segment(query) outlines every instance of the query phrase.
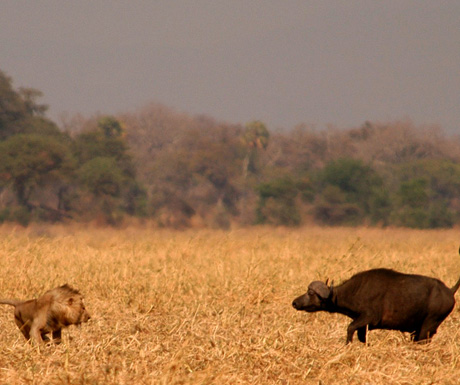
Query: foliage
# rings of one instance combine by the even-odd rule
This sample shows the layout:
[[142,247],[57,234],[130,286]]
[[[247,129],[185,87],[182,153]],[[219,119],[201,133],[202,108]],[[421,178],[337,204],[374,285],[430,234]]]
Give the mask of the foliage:
[[320,223],[331,225],[335,225],[346,224],[351,225],[358,224],[362,217],[362,213],[359,206],[355,203],[347,202],[345,193],[338,187],[333,185],[327,185],[324,189],[321,196],[316,199],[313,209],[314,219]]
[[266,223],[276,225],[295,226],[300,224],[301,220],[300,214],[297,206],[295,200],[299,192],[298,186],[292,178],[286,177],[260,184],[257,189],[259,194],[259,203],[257,209],[257,223]]
[[119,122],[114,122],[113,118],[108,117],[100,119],[96,128],[90,128],[75,137],[74,144],[74,149],[79,163],[83,164],[88,161],[97,157],[108,157],[113,158],[118,162],[119,166],[125,170],[128,174],[134,174],[131,156],[128,153],[128,145],[121,135],[121,131],[117,130],[122,128]]
[[115,117],[111,116],[106,116],[99,119],[98,124],[99,129],[100,129],[106,138],[113,138],[120,137],[122,133],[122,127],[120,123]]
[[249,172],[255,174],[258,172],[260,167],[259,162],[259,154],[261,150],[265,150],[269,143],[270,134],[264,123],[260,121],[252,121],[247,124],[242,137],[242,142],[247,151],[243,163],[243,176],[245,180]]
[[26,107],[21,97],[12,87],[12,80],[1,71],[0,72],[0,140],[5,138],[15,133],[16,133],[18,122],[27,115]]
[[80,181],[88,188],[91,193],[98,197],[105,196],[117,197],[120,195],[124,180],[123,173],[118,167],[114,158],[106,157],[97,157],[88,161],[80,168],[78,173]]
[[315,218],[321,222],[328,224],[339,224],[344,223],[357,224],[368,218],[373,222],[381,222],[386,223],[386,219],[387,213],[385,209],[389,206],[389,198],[384,186],[383,180],[371,166],[365,165],[362,161],[349,158],[342,158],[330,162],[318,173],[319,185],[319,193],[315,204],[314,213]]
[[[106,222],[114,224],[118,222],[124,214],[146,216],[146,193],[140,182],[136,180],[136,172],[132,157],[129,153],[129,147],[124,137],[122,124],[115,118],[111,116],[105,116],[98,119],[95,126],[90,125],[82,132],[75,137],[73,144],[74,150],[79,164],[78,175],[78,181],[94,198],[89,205],[93,205],[96,212],[100,212]],[[82,210],[89,210],[87,205]]]
[[63,136],[56,124],[45,117],[45,113],[48,108],[47,105],[37,103],[37,99],[42,96],[41,91],[31,88],[20,88],[17,92],[13,89],[11,79],[5,75],[1,70],[0,73],[0,140],[3,140],[13,135],[19,134],[32,133],[47,135]]
[[28,206],[31,195],[37,189],[62,178],[68,173],[72,166],[68,148],[61,142],[52,137],[33,134],[25,135],[21,134],[12,136],[8,139],[0,143],[0,183],[7,186],[11,186],[16,196],[18,203],[22,206]]
[[369,165],[365,165],[362,161],[349,158],[344,158],[329,162],[320,174],[322,184],[326,186],[328,185],[335,186],[341,190],[345,195],[345,201],[359,204],[367,214],[370,210],[369,201],[375,191],[383,187],[383,180]]
[[94,220],[117,224],[130,215],[153,219],[157,225],[174,227],[203,226],[228,229],[235,225],[262,224],[297,226],[313,222],[331,225],[391,225],[421,228],[451,227],[460,222],[460,137],[444,135],[438,127],[416,127],[409,121],[382,123],[365,122],[362,126],[344,130],[332,128],[320,130],[306,124],[300,124],[291,130],[270,131],[263,122],[256,120],[243,125],[223,123],[203,115],[191,116],[160,105],[151,104],[135,112],[119,116],[105,115],[67,120],[64,132],[46,116],[47,106],[38,102],[43,93],[31,88],[14,89],[10,78],[0,71],[0,221],[13,220],[25,224],[35,221],[53,221],[73,218],[77,220]]
[[458,196],[460,189],[460,165],[454,162],[447,160],[422,160],[403,165],[399,171],[401,180],[397,194],[397,201],[398,205],[393,215],[395,222],[403,226],[418,228],[426,228],[449,227],[453,226],[457,215],[455,211],[454,204]]

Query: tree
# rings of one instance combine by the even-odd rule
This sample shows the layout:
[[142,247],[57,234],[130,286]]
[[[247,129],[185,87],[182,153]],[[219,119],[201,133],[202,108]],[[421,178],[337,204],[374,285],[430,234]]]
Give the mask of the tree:
[[253,173],[257,171],[257,155],[258,151],[266,149],[268,145],[270,136],[265,124],[260,121],[252,121],[246,125],[246,128],[242,137],[242,140],[247,149],[246,155],[244,159],[243,166],[243,175],[246,179],[248,172],[253,172]]
[[12,80],[1,71],[0,72],[0,140],[4,139],[9,136],[16,133],[17,127],[17,123],[27,115],[27,109],[21,97],[12,87]]
[[15,135],[0,143],[0,182],[4,185],[10,185],[15,193],[18,203],[24,207],[31,208],[29,200],[33,192],[38,188],[57,180],[61,180],[72,168],[72,163],[69,154],[69,150],[67,146],[53,137],[34,134],[22,135]]
[[355,223],[360,221],[369,216],[373,222],[381,222],[386,223],[389,212],[389,196],[386,191],[383,180],[371,166],[365,165],[362,161],[349,158],[343,158],[328,163],[323,170],[319,172],[320,194],[317,198],[315,210],[315,215],[317,219],[330,224],[335,224],[348,222]]
[[78,161],[81,165],[97,157],[105,157],[114,158],[119,168],[128,176],[135,177],[135,168],[132,160],[132,156],[129,153],[129,147],[122,134],[122,125],[114,118],[109,116],[98,119],[96,127],[91,127],[75,137],[74,146],[74,151]]
[[19,90],[19,95],[22,99],[27,114],[31,116],[35,115],[36,116],[44,116],[46,111],[48,110],[48,106],[44,104],[39,104],[35,101],[39,98],[43,96],[42,92],[33,88],[25,88],[21,87]]
[[[80,166],[78,171],[79,181],[94,198],[90,204],[98,208],[92,212],[101,210],[108,222],[114,224],[116,220],[114,214],[117,210],[120,214],[124,212],[133,215],[145,215],[146,207],[145,198],[146,192],[136,179],[136,170],[130,154],[128,145],[123,136],[123,128],[121,123],[115,118],[111,116],[106,116],[98,119],[97,123],[76,137],[74,143],[75,154]],[[89,210],[90,206],[85,208]]]
[[42,96],[42,92],[32,88],[20,88],[16,92],[12,87],[12,83],[10,78],[0,71],[0,140],[16,134],[29,134],[34,133],[46,135],[54,135],[59,136],[63,134],[54,123],[45,117],[45,113],[48,108],[47,105],[37,103],[37,99]]
[[97,157],[87,162],[79,169],[78,173],[80,181],[87,187],[89,191],[97,197],[107,196],[116,197],[120,196],[121,190],[125,179],[122,172],[119,167],[118,167],[114,158],[106,157]]
[[267,223],[275,225],[295,226],[299,225],[301,221],[301,217],[297,206],[295,200],[299,192],[297,184],[292,178],[284,177],[260,184],[257,188],[259,195],[259,203],[257,209],[257,223]]
[[[217,138],[210,140],[208,138],[202,137],[196,144],[195,150],[190,153],[188,157],[192,173],[197,176],[206,178],[214,188],[216,193],[216,202],[221,201],[228,210],[233,211],[235,208],[237,199],[239,194],[234,184],[235,175],[240,169],[235,165],[241,165],[241,161],[236,144],[233,139],[228,138],[224,141]],[[226,135],[223,131],[221,134]]]
[[398,174],[400,181],[396,195],[397,207],[393,215],[393,219],[398,225],[416,228],[452,227],[459,214],[455,204],[458,200],[458,192],[460,188],[460,165],[448,160],[426,159],[403,164],[399,167]]
[[316,200],[313,209],[313,213],[316,220],[322,224],[333,225],[345,224],[352,225],[359,223],[362,219],[363,213],[359,206],[354,202],[347,201],[346,193],[339,187],[335,185],[328,184],[322,191],[321,195]]
[[79,180],[93,195],[97,204],[105,217],[105,220],[110,224],[115,224],[116,220],[114,216],[114,212],[117,208],[120,196],[126,179],[122,171],[118,166],[114,158],[106,157],[96,157],[85,163],[78,171]]
[[102,131],[106,138],[116,138],[121,136],[122,132],[122,126],[120,122],[115,118],[111,116],[106,116],[99,119],[98,124],[99,129]]
[[342,158],[328,163],[321,173],[322,182],[325,186],[330,185],[338,187],[345,195],[348,202],[358,203],[367,214],[369,211],[369,199],[374,194],[375,190],[383,188],[383,180],[369,165],[365,165],[362,161],[349,158]]

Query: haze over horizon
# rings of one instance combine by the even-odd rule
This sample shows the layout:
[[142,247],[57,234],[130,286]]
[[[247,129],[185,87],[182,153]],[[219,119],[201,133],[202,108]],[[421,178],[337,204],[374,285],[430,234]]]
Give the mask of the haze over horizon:
[[449,133],[460,132],[460,4],[459,0],[376,2],[353,0],[345,2],[293,0],[289,2],[279,0],[251,1],[172,0],[167,2],[104,0],[79,2],[8,0],[0,3],[0,69],[13,79],[13,87],[32,87],[44,92],[41,102],[50,105],[48,116],[58,122],[62,114],[114,114],[133,111],[151,102],[157,102],[189,114],[205,114],[219,120],[242,124],[255,119],[261,120],[271,129],[289,129],[301,122],[322,127],[329,124],[341,127],[359,126],[366,121],[389,121],[408,118],[417,125],[438,125]]

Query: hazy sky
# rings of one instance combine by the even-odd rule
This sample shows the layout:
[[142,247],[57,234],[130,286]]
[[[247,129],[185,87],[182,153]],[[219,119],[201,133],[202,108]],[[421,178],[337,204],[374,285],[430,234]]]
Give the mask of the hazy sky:
[[193,114],[205,114],[230,123],[244,123],[256,119],[264,121],[270,129],[289,128],[302,122],[322,127],[329,123],[343,128],[360,125],[366,120],[383,122],[410,118],[416,125],[437,124],[449,131],[460,131],[460,0],[394,0],[380,1],[358,0],[335,1],[283,0],[82,0],[75,1],[51,0],[1,0],[0,5],[0,69],[13,78],[13,87],[35,87],[45,93],[42,102],[50,105],[49,116],[57,120],[61,113],[81,113],[88,116],[96,112],[107,114],[133,111],[153,101]]

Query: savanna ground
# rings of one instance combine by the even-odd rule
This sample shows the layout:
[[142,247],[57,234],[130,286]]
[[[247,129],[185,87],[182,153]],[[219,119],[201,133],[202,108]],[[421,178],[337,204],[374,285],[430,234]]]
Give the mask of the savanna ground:
[[183,232],[142,228],[111,229],[60,227],[24,228],[0,227],[0,297],[34,298],[49,289],[67,282],[81,290],[93,319],[81,327],[70,327],[63,333],[64,343],[39,350],[35,345],[26,343],[13,321],[12,308],[3,304],[0,308],[0,384],[363,384],[458,384],[460,380],[460,314],[458,306],[439,328],[431,344],[413,344],[407,334],[393,331],[373,331],[368,334],[369,345],[361,344],[356,337],[352,344],[344,345],[349,318],[325,313],[309,314],[295,311],[291,305],[293,298],[305,292],[309,281],[330,278],[337,284],[360,270],[383,266],[438,277],[451,287],[460,275],[459,230],[428,231],[352,228],[307,228],[294,230],[261,228],[230,231],[193,230]]

